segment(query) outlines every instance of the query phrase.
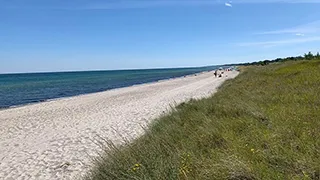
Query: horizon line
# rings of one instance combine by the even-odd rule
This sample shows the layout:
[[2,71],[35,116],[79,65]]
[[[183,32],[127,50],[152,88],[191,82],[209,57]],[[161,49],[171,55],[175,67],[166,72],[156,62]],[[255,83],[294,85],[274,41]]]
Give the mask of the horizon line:
[[172,67],[159,67],[141,68],[136,68],[110,69],[101,69],[83,70],[71,70],[53,71],[39,71],[21,72],[3,72],[5,73],[0,72],[0,75],[5,75],[24,74],[33,74],[52,73],[69,73],[88,72],[94,72],[113,71],[126,71],[145,70],[159,70],[178,69],[197,69],[209,67],[218,66],[223,66],[237,64],[241,64],[239,63],[229,63],[231,64],[214,65],[196,66],[190,66]]

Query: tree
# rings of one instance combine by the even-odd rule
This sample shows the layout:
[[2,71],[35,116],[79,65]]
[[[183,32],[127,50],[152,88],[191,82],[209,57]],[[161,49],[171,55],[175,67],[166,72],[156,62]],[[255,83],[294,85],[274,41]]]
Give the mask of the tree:
[[308,52],[310,53],[304,55],[305,59],[310,60],[314,58],[314,54],[313,56],[312,52]]
[[313,55],[312,52],[307,52],[309,53],[305,53],[304,56],[289,57],[283,58],[279,58],[272,60],[266,60],[253,62],[249,63],[250,62],[241,64],[238,65],[246,65],[244,66],[251,65],[259,65],[263,66],[267,65],[271,63],[280,62],[289,61],[293,61],[306,60],[319,59],[320,61],[320,54],[318,51],[317,54]]

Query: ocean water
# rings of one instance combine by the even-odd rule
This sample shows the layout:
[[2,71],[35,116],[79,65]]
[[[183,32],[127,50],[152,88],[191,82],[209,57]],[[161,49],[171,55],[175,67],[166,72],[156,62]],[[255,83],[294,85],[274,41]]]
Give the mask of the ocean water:
[[129,70],[107,71],[97,71],[75,72],[40,73],[9,74],[0,74],[0,108],[5,108],[39,102],[57,98],[74,96],[78,95],[103,91],[116,88],[124,87],[161,80],[188,75],[204,71],[212,70],[216,69],[215,65],[210,67],[196,68],[157,69],[141,70]]

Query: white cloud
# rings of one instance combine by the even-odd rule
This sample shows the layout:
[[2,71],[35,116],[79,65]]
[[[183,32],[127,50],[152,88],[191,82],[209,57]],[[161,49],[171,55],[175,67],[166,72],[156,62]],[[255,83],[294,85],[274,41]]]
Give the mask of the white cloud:
[[256,33],[259,34],[267,35],[284,34],[291,34],[299,36],[303,36],[306,34],[312,34],[319,33],[320,31],[320,21],[313,21],[315,22],[308,23],[301,25],[295,27],[282,29],[280,30],[268,31],[260,33]]
[[225,3],[225,6],[230,7],[232,7],[232,4],[230,3]]
[[282,45],[300,44],[301,43],[313,42],[320,41],[320,36],[317,36],[313,37],[297,38],[281,40],[273,41],[254,42],[237,43],[236,45],[244,47],[251,46],[269,47],[277,46]]

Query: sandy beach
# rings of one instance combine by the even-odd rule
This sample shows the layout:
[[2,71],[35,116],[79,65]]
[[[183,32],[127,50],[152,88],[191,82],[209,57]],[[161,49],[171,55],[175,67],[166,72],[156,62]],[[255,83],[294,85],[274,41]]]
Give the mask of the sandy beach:
[[78,179],[88,171],[92,165],[90,157],[94,157],[100,150],[100,146],[95,141],[101,137],[109,139],[116,143],[122,143],[122,137],[130,139],[138,137],[144,133],[141,127],[147,125],[153,119],[170,110],[170,106],[189,100],[191,98],[201,98],[210,96],[226,79],[233,78],[239,74],[234,70],[232,72],[226,72],[226,76],[219,78],[215,78],[212,72],[207,72],[195,75],[152,83],[117,89],[96,93],[61,99],[8,109],[0,110],[0,178],[7,180],[32,179],[49,180],[62,179]]

